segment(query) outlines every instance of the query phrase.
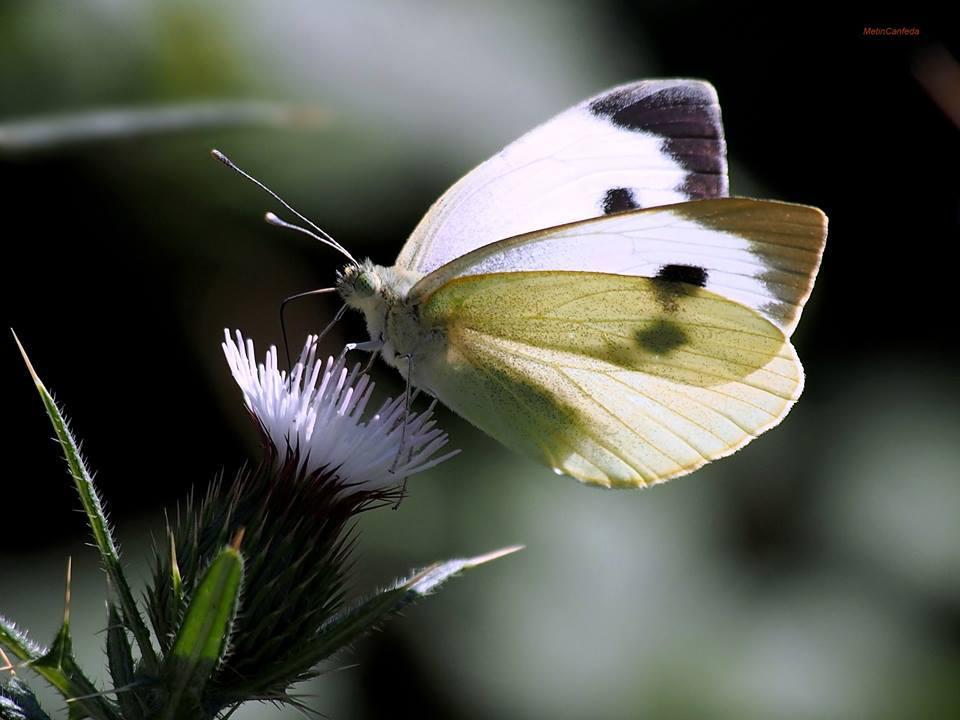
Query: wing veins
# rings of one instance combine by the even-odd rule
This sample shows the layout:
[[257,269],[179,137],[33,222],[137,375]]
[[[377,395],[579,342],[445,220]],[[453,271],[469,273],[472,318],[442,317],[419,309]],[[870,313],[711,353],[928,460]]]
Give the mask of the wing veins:
[[[792,402],[794,398],[784,396],[758,384],[746,381],[746,377],[740,378],[729,378],[706,372],[701,372],[702,375],[718,380],[717,386],[732,382],[746,386],[785,401]],[[549,362],[528,353],[522,353],[512,348],[511,351],[531,361],[553,369],[561,368],[577,370],[577,366]],[[694,387],[714,390],[716,386],[699,386],[680,382],[667,378],[658,378],[678,387]],[[615,366],[609,370],[599,369],[595,371],[600,373],[619,372],[636,372],[640,374],[653,375],[639,370],[631,370],[619,366]],[[470,332],[489,338],[494,341],[506,339],[499,336],[483,332],[469,327]],[[512,344],[529,348],[534,347],[522,341],[510,340]],[[775,372],[771,370],[766,370],[774,375],[789,380],[795,379]],[[580,357],[589,357],[566,351],[555,350],[554,352],[563,353]]]
[[[498,377],[485,368],[482,363],[477,363],[475,355],[462,344],[453,343],[459,350],[471,358],[471,365],[515,398],[517,402],[533,415],[535,414],[527,403],[511,388]],[[571,453],[578,456],[591,465],[602,475],[606,477],[607,473],[598,465],[580,453],[575,446],[563,437],[559,437],[560,444],[566,446]],[[538,447],[542,453],[553,461],[552,453],[546,451],[543,445],[538,443]],[[633,467],[617,454],[604,447],[628,467]],[[649,467],[643,466],[655,476]],[[598,442],[599,447],[604,446]],[[558,436],[554,436],[555,441]]]
[[[646,392],[630,385],[614,375],[609,373],[604,373],[608,378],[621,385],[639,394],[668,411],[684,419],[720,441],[722,444],[727,445],[728,441],[709,428],[694,420],[684,413],[674,410],[658,399]],[[683,438],[676,434],[674,430],[665,425],[661,424],[664,429],[680,439],[709,462],[709,458],[698,448],[689,443]],[[730,420],[740,431],[745,431],[739,424]],[[697,403],[711,411],[713,409],[699,403]],[[723,417],[727,417],[719,413],[715,413]],[[693,402],[698,401],[687,398]]]
[[[604,405],[596,401],[584,387],[565,372],[559,372],[583,396],[589,399],[595,407],[600,408],[603,412],[625,428],[645,445],[653,449],[677,467],[685,468],[687,466],[680,462],[670,454],[655,445],[647,438],[642,435],[635,429],[631,427],[620,417]],[[671,429],[642,410],[638,409],[648,420],[679,440],[702,458],[706,459],[699,449],[691,445],[685,440],[676,435]],[[633,467],[633,463],[628,461],[617,453],[613,453],[629,467]],[[600,444],[599,440],[595,441]]]

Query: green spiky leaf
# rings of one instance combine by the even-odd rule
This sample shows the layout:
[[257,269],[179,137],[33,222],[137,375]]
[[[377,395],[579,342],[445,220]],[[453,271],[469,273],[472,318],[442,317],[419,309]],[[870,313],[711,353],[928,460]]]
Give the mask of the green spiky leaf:
[[145,623],[137,607],[121,566],[118,550],[91,475],[86,467],[77,444],[59,408],[35,371],[23,347],[14,333],[14,338],[40,395],[62,450],[86,515],[105,570],[111,583],[118,595],[124,623],[132,632],[136,640],[146,672],[153,673],[157,670],[158,660]]
[[116,604],[108,600],[108,621],[106,646],[109,670],[119,707],[124,720],[141,720],[144,716],[144,709],[135,692],[136,680],[132,651],[126,629],[122,623]]
[[169,694],[165,718],[201,717],[203,693],[216,669],[225,655],[242,588],[244,562],[236,540],[233,545],[223,548],[204,574],[192,596],[183,621],[173,643],[164,671]]
[[28,662],[38,659],[48,652],[47,648],[29,639],[24,631],[20,630],[15,624],[0,614],[0,645],[22,662]]
[[145,593],[145,597],[148,615],[159,643],[161,654],[166,655],[170,649],[185,610],[187,592],[193,586],[186,588],[180,570],[177,555],[176,538],[169,526],[167,531],[169,546],[166,552],[155,541],[153,549],[153,581]]
[[70,566],[68,563],[66,603],[63,621],[52,645],[46,648],[32,641],[10,621],[0,615],[0,645],[42,677],[68,701],[71,718],[93,717],[97,720],[119,720],[113,706],[84,674],[73,658],[69,619],[70,589]]
[[77,664],[73,656],[69,625],[65,623],[61,628],[49,650],[44,656],[30,663],[29,666],[51,684],[67,701],[71,720],[87,717],[92,717],[98,720],[115,720],[119,717],[108,700],[84,674]]
[[113,705],[84,674],[77,664],[73,655],[69,613],[70,601],[70,569],[68,564],[66,603],[63,622],[50,648],[41,656],[30,661],[29,666],[51,684],[67,700],[70,720],[90,717],[100,720],[118,720],[119,718]]
[[355,604],[339,613],[324,625],[299,656],[289,657],[286,662],[266,668],[260,681],[267,687],[284,682],[288,683],[299,674],[301,679],[305,676],[301,668],[310,668],[346,647],[363,635],[376,628],[389,618],[416,601],[430,594],[452,577],[466,570],[519,551],[523,546],[512,546],[472,558],[451,560],[436,563],[395,584],[391,587]]

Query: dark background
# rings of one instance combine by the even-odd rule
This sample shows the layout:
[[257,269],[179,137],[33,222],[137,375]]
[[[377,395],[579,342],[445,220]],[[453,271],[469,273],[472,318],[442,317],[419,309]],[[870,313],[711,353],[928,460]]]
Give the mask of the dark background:
[[[253,4],[130,3],[122,6],[7,2],[0,9],[0,125],[34,115],[183,99],[253,97],[313,103],[331,111],[330,124],[314,129],[225,129],[0,151],[4,217],[3,322],[17,331],[38,370],[71,416],[135,567],[144,536],[189,488],[241,463],[255,445],[217,347],[224,327],[240,327],[263,347],[280,339],[275,310],[284,295],[333,283],[334,254],[259,221],[270,200],[206,157],[209,147],[221,147],[360,255],[388,265],[423,211],[456,177],[534,124],[607,86],[647,75],[709,78],[720,94],[731,161],[731,191],[817,205],[830,216],[830,233],[820,277],[794,340],[809,376],[804,397],[782,426],[733,457],[674,484],[629,496],[581,488],[517,459],[448,414],[440,416],[465,454],[413,484],[409,511],[371,520],[360,565],[367,587],[434,558],[527,541],[528,552],[472,575],[357,648],[358,668],[321,679],[313,705],[334,717],[382,717],[406,708],[429,717],[593,717],[918,715],[960,713],[960,484],[956,316],[960,146],[959,130],[917,82],[916,62],[937,47],[960,57],[949,23],[912,5],[868,11],[714,3],[536,3],[472,8],[370,5],[365,11],[278,2],[275,23],[264,25]],[[61,558],[83,554],[84,524],[32,385],[10,340],[0,355],[4,385],[0,611],[28,623],[59,604]],[[294,341],[325,324],[335,305],[308,301],[294,309]],[[864,37],[866,26],[918,26],[918,37]],[[364,335],[360,318],[351,318],[330,347]],[[96,631],[101,596],[94,577],[86,601]],[[377,378],[394,393],[400,384],[381,367]],[[280,717],[266,706],[247,716]]]

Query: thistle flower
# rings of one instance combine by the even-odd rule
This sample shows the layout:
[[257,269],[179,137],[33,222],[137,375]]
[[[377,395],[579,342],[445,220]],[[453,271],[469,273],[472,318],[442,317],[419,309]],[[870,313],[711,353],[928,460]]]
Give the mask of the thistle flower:
[[[253,345],[238,334],[236,344],[228,336],[224,348],[247,405],[263,431],[269,452],[258,464],[245,466],[231,482],[221,477],[200,497],[192,495],[169,521],[167,538],[154,548],[152,578],[144,592],[146,616],[134,598],[95,484],[61,411],[20,348],[62,448],[108,580],[106,653],[112,689],[103,691],[83,673],[73,654],[68,610],[50,648],[34,643],[12,622],[0,615],[0,645],[46,680],[71,703],[70,715],[98,720],[190,719],[205,720],[228,716],[241,704],[255,700],[306,707],[290,690],[293,685],[318,673],[318,666],[458,573],[516,551],[516,546],[475,557],[438,562],[364,598],[350,599],[351,553],[357,541],[356,515],[397,498],[401,479],[441,462],[454,453],[437,456],[448,437],[434,426],[431,410],[411,415],[403,399],[387,400],[371,418],[363,419],[374,385],[358,368],[348,373],[342,361],[316,362],[317,337],[309,336],[299,362],[289,374],[278,371],[276,349],[270,348],[262,365],[255,364]],[[17,676],[0,683],[0,717],[48,720],[32,691]],[[0,649],[0,673],[14,667]]]
[[434,403],[422,413],[409,413],[404,397],[387,399],[369,419],[364,419],[375,385],[366,374],[359,372],[359,364],[349,372],[342,356],[338,361],[329,356],[325,363],[317,359],[317,335],[308,336],[298,361],[289,373],[278,368],[276,346],[269,347],[264,362],[256,364],[254,343],[236,331],[236,342],[225,329],[224,352],[234,378],[242,390],[246,406],[256,419],[264,436],[281,462],[293,455],[308,474],[320,471],[329,474],[344,488],[383,489],[396,485],[411,475],[427,470],[457,454],[456,450],[437,456],[448,440],[446,433],[436,427],[432,413]]
[[[217,482],[203,498],[191,500],[170,529],[172,553],[157,552],[153,587],[148,594],[149,613],[164,653],[170,651],[186,598],[194,594],[203,571],[237,532],[244,530],[245,587],[250,588],[234,621],[230,650],[207,689],[209,697],[222,706],[249,696],[287,702],[289,685],[310,675],[314,666],[331,652],[329,628],[344,608],[356,516],[369,509],[393,503],[401,495],[400,484],[409,476],[434,466],[457,453],[437,454],[447,444],[447,435],[435,426],[431,409],[409,414],[404,397],[384,401],[376,413],[368,413],[375,385],[358,367],[348,371],[342,358],[318,361],[318,336],[308,336],[299,359],[289,373],[278,368],[278,352],[272,346],[258,365],[252,340],[225,331],[224,352],[247,408],[258,424],[268,452],[259,464],[241,470],[231,483]],[[179,576],[180,591],[164,579]]]

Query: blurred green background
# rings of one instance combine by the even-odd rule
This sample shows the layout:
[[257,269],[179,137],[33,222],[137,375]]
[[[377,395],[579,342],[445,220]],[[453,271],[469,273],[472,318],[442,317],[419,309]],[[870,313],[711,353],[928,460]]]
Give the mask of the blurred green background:
[[[218,146],[360,255],[388,265],[426,207],[460,175],[539,122],[612,84],[643,77],[692,76],[711,80],[721,96],[730,154],[732,193],[818,204],[832,218],[821,278],[794,339],[809,374],[805,396],[782,425],[737,454],[674,483],[643,492],[608,492],[580,486],[514,456],[447,412],[440,414],[462,456],[413,481],[402,508],[363,517],[356,590],[368,589],[432,560],[526,542],[526,551],[467,575],[328,666],[332,672],[302,687],[310,705],[332,718],[381,718],[409,713],[431,718],[879,718],[960,716],[960,427],[955,285],[960,196],[957,129],[917,84],[912,68],[918,53],[939,42],[956,51],[949,24],[912,8],[783,13],[778,6],[691,2],[420,2],[5,0],[0,5],[0,128],[31,116],[189,100],[242,99],[286,101],[325,109],[328,121],[304,127],[223,128],[25,149],[0,145],[3,198],[3,311],[72,418],[112,511],[133,577],[145,579],[149,536],[187,489],[238,467],[257,447],[219,349],[223,327],[240,328],[263,348],[280,340],[277,306],[285,295],[332,283],[339,259],[311,240],[261,223],[270,200],[206,155]],[[105,588],[42,409],[11,341],[0,355],[4,375],[0,611],[48,641],[60,619],[64,558],[74,555],[74,628],[81,663],[101,679]],[[293,308],[293,341],[325,325],[337,306],[320,299]],[[330,351],[365,335],[360,317],[349,317],[328,340]],[[864,25],[918,25],[917,37],[863,37]],[[252,705],[237,718],[294,718],[294,712]],[[400,392],[398,377],[376,368],[383,394]]]

